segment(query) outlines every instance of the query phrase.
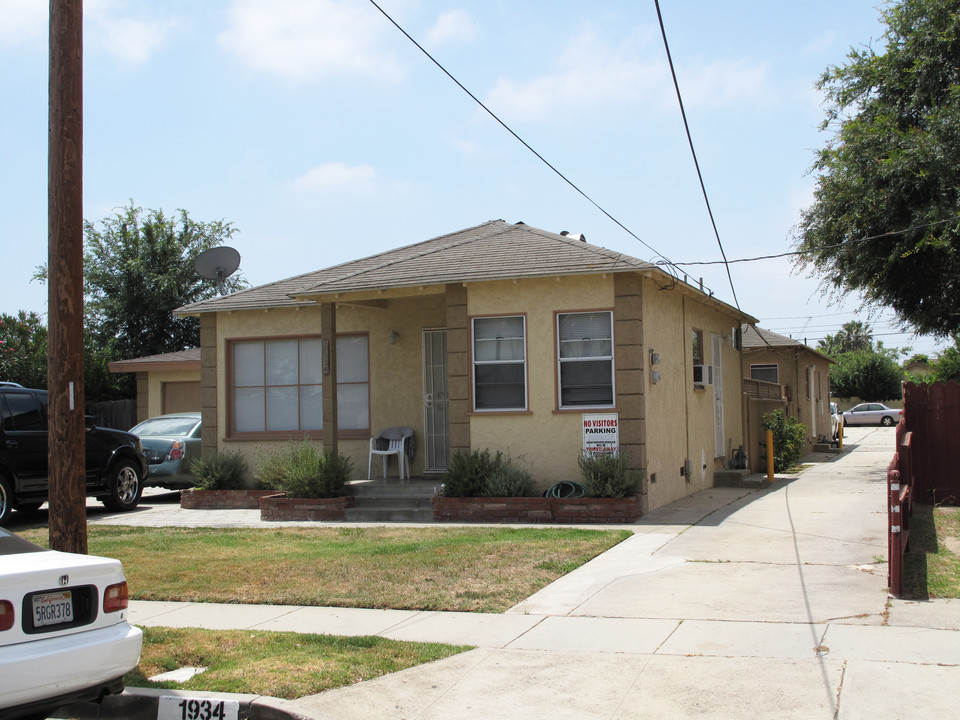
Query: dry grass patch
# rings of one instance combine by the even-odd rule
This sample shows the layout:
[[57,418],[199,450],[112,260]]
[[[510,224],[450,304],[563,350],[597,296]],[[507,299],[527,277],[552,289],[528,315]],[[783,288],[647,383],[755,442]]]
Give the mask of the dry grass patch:
[[[134,599],[488,612],[502,612],[631,535],[629,530],[596,530],[541,528],[415,528],[395,527],[362,528],[344,527],[255,529],[153,528],[90,525],[89,552],[121,559]],[[30,530],[20,533],[35,542],[46,543],[46,530]]]
[[938,598],[960,598],[960,508],[917,504],[910,519],[910,530],[909,549],[904,558],[904,596],[915,599]]
[[[292,699],[359,682],[453,655],[469,648],[439,644],[402,642],[376,637],[349,637],[288,633],[241,631],[218,631],[151,627],[144,629],[144,644],[140,665],[125,677],[128,686],[218,692],[249,693]],[[206,671],[183,683],[167,682],[151,682],[147,678],[183,667],[207,667]]]

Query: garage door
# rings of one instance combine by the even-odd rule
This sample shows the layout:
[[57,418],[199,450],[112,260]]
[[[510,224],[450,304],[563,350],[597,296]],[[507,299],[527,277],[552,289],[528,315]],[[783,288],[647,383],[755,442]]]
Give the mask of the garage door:
[[184,381],[182,382],[166,382],[162,384],[162,410],[163,414],[191,411],[201,411],[201,385],[199,381]]

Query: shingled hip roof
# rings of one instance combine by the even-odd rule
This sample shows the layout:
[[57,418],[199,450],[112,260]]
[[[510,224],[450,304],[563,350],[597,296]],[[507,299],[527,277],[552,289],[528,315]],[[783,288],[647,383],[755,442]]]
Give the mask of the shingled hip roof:
[[587,243],[581,239],[541,230],[522,223],[510,224],[500,220],[493,220],[477,226],[332,267],[182,307],[176,311],[179,316],[233,310],[292,307],[311,305],[327,296],[339,297],[351,293],[472,282],[639,271],[652,272],[674,282],[662,269],[639,259]]

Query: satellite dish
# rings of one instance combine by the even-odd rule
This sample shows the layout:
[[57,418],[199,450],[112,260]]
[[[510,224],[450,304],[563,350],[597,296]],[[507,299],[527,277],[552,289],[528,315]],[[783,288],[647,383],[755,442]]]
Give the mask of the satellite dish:
[[209,249],[199,254],[194,263],[195,270],[204,278],[215,280],[218,291],[222,296],[225,292],[224,280],[238,269],[241,257],[236,249],[226,246],[217,246]]

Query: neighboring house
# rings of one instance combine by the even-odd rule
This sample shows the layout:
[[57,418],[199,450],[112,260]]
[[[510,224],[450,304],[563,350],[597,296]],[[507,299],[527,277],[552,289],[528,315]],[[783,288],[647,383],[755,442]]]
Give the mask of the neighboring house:
[[113,362],[109,363],[109,370],[114,373],[136,373],[137,403],[137,423],[151,417],[168,413],[201,410],[200,385],[201,365],[200,348]]
[[418,447],[412,466],[413,475],[442,474],[453,453],[487,449],[517,458],[542,490],[559,481],[580,479],[577,460],[586,439],[610,439],[628,454],[633,467],[647,469],[641,497],[644,511],[713,485],[713,475],[742,443],[741,368],[736,339],[740,323],[757,321],[649,263],[567,236],[498,220],[381,254],[182,307],[176,314],[200,317],[204,452],[240,451],[254,467],[259,452],[307,436],[352,458],[357,476],[365,476],[369,437],[390,426],[415,427]]
[[822,438],[829,441],[831,434],[830,393],[830,366],[836,362],[822,353],[798,341],[766,330],[745,325],[741,328],[743,349],[741,357],[744,377],[783,385],[786,401],[786,412],[788,416],[796,418],[807,427],[807,451],[811,451],[815,441]]

